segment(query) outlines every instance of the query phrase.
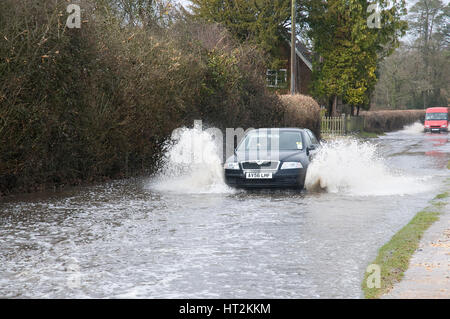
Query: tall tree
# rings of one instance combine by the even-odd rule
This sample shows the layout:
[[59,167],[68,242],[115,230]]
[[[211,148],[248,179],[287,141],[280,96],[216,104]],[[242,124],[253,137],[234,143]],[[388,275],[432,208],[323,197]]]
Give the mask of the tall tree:
[[379,108],[426,108],[426,107],[447,105],[447,99],[450,93],[450,82],[449,13],[449,5],[444,5],[442,1],[428,0],[419,0],[413,5],[407,18],[410,26],[410,35],[396,53],[386,59],[381,65],[379,82],[376,87],[374,95],[375,106]]
[[403,43],[395,52],[381,63],[379,70],[380,75],[373,96],[373,101],[375,106],[385,109],[402,109],[406,107],[411,99],[413,99],[417,91],[427,85],[427,82],[420,81],[421,77],[418,71],[422,63],[418,55]]
[[165,25],[168,21],[168,13],[173,7],[172,0],[96,0],[96,7],[101,10],[105,10],[119,20],[122,25],[148,27],[146,26]]
[[382,0],[375,1],[379,6],[381,24],[380,28],[371,28],[369,21],[370,17],[369,2],[361,0],[336,0],[322,1],[306,0],[305,9],[309,14],[304,18],[309,28],[309,34],[313,42],[316,58],[313,64],[313,90],[316,96],[332,101],[330,111],[332,115],[336,115],[336,106],[338,97],[342,97],[344,102],[358,108],[362,107],[368,109],[370,104],[369,99],[377,80],[375,72],[379,61],[384,57],[392,53],[398,45],[398,38],[404,34],[406,29],[406,23],[399,18],[406,13],[404,1],[394,1],[393,5],[388,6],[388,1]]
[[289,21],[290,17],[290,0],[192,0],[192,4],[191,8],[194,16],[212,22],[222,23],[235,37],[243,41],[248,40],[258,44],[258,46],[270,54],[273,66],[279,62],[279,53],[280,41],[284,41],[282,35],[286,36],[290,25]]
[[[368,108],[370,96],[375,87],[377,65],[382,58],[391,54],[398,45],[398,38],[404,34],[407,24],[399,19],[406,13],[404,0],[378,0],[371,2],[364,0],[331,0],[327,1],[309,0],[302,0],[297,9],[297,20],[300,26],[297,32],[306,30],[316,55],[313,72],[314,90],[315,96],[334,100],[333,114],[335,113],[337,97],[341,97],[345,102],[354,106]],[[290,31],[290,0],[192,0],[193,15],[200,18],[224,24],[236,37],[242,40],[250,39],[271,54],[273,67],[278,62],[280,42]],[[369,5],[375,3],[379,6],[382,25],[376,29],[371,29],[368,24],[368,19],[371,12],[368,12]]]
[[[423,108],[438,104],[445,102],[441,91],[449,76],[442,72],[442,66],[448,58],[449,32],[450,4],[446,5],[440,0],[420,0],[411,8],[410,21],[411,31],[416,37],[414,45],[420,54],[423,62],[423,80],[430,85],[423,88],[421,95]],[[447,51],[447,56],[445,56],[445,51]]]

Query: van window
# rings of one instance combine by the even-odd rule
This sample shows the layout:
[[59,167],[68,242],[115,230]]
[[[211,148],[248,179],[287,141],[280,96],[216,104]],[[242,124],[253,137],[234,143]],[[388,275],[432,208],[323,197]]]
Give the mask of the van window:
[[426,120],[448,120],[448,113],[426,113],[425,121]]

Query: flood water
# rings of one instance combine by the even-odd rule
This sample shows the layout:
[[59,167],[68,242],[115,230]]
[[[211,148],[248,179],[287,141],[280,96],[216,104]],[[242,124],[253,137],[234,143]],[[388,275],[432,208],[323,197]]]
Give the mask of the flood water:
[[403,226],[437,194],[445,189],[444,181],[450,176],[446,168],[450,155],[448,135],[423,134],[419,123],[405,129],[364,143],[353,141],[330,143],[311,167],[308,190],[300,192],[283,190],[269,191],[235,191],[226,187],[221,180],[221,166],[213,161],[207,172],[187,166],[181,174],[171,170],[170,155],[164,172],[157,177],[118,181],[94,186],[74,188],[62,192],[26,195],[5,199],[0,204],[0,297],[13,298],[315,298],[362,298],[361,284],[365,269],[382,245]]

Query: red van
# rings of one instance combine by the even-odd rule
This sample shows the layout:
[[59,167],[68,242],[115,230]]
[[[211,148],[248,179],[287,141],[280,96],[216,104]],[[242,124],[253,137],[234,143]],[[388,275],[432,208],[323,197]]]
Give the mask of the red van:
[[428,108],[426,111],[424,127],[424,132],[448,132],[448,107],[434,107],[432,108]]

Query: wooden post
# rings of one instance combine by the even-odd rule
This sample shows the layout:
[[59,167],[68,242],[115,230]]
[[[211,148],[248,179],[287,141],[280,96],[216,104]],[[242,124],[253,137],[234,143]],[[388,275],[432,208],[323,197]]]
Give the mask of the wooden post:
[[292,0],[291,9],[291,95],[295,95],[296,91],[296,54],[295,50],[296,46],[296,0]]

